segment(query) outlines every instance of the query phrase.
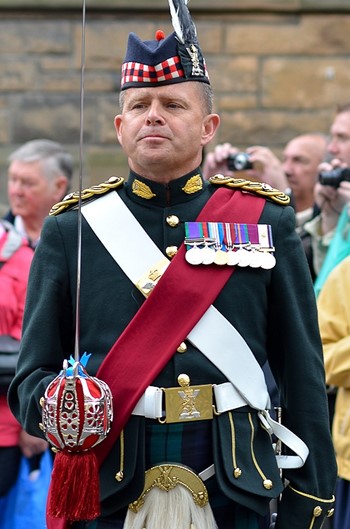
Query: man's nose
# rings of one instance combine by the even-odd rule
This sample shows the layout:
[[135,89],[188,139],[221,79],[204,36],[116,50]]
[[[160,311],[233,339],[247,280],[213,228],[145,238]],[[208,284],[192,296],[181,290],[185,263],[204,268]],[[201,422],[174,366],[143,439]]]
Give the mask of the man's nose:
[[156,123],[160,123],[164,122],[164,118],[162,113],[162,109],[161,105],[157,102],[152,102],[148,110],[147,117],[147,121],[151,124]]
[[331,139],[329,143],[328,144],[327,149],[330,154],[335,154],[339,152],[337,141],[335,139]]
[[288,161],[284,161],[282,164],[282,168],[284,173],[285,173],[287,177],[290,175],[291,171],[291,165]]
[[20,180],[12,181],[10,180],[8,184],[9,190],[14,193],[14,192],[17,193],[21,192],[23,190],[23,186]]

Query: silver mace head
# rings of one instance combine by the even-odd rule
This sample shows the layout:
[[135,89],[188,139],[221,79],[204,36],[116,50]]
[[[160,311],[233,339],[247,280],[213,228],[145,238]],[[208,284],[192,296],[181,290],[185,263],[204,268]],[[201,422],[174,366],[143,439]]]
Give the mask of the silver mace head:
[[71,452],[83,451],[92,448],[104,440],[109,431],[113,417],[112,394],[107,384],[98,378],[89,376],[81,362],[74,362],[73,367],[69,368],[66,359],[61,372],[48,386],[40,402],[42,409],[42,422],[40,426],[48,442],[56,449]]

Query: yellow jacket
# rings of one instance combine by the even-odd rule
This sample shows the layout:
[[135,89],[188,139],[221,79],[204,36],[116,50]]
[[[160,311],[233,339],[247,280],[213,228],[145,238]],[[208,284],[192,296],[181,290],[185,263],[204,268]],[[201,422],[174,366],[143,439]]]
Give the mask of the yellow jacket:
[[342,478],[350,481],[350,257],[348,257],[332,270],[325,283],[318,298],[319,320],[321,336],[323,344],[326,375],[327,384],[338,387],[333,425],[333,438],[338,464],[338,475]]

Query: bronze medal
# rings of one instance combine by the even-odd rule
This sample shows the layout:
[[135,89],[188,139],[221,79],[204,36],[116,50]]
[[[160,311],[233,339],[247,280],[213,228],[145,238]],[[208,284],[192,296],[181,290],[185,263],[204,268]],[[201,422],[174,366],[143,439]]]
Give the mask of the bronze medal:
[[218,265],[226,265],[228,259],[227,252],[222,250],[218,250],[215,252],[215,256],[214,263]]

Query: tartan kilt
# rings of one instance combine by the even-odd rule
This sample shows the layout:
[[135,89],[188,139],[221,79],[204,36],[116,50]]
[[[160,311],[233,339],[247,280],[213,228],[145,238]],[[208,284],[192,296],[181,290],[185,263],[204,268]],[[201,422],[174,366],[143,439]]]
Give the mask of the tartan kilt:
[[[154,420],[146,420],[146,469],[162,463],[178,463],[189,467],[197,474],[213,464],[212,421],[198,421],[190,423],[160,424]],[[204,482],[209,494],[210,504],[219,529],[256,529],[264,527],[264,519],[252,511],[234,502],[225,496],[218,486],[215,475]]]

